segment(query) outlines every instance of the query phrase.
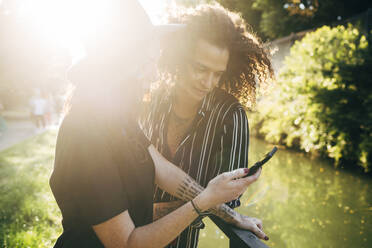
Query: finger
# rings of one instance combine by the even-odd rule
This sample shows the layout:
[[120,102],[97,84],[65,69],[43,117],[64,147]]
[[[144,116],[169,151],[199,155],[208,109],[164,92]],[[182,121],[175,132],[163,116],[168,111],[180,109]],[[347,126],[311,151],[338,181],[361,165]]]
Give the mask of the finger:
[[261,167],[252,175],[250,176],[252,177],[256,177],[257,178],[261,175],[262,167]]
[[261,221],[257,220],[256,224],[258,228],[262,231],[263,231],[263,226]]
[[259,229],[263,230],[263,228],[262,221],[259,219],[253,217],[252,219],[251,217],[252,222],[256,224]]
[[261,169],[260,169],[253,175],[248,177],[242,178],[235,180],[234,181],[237,187],[241,187],[243,190],[243,187],[245,192],[246,187],[247,187],[251,184],[257,180],[260,175],[261,171]]
[[259,168],[256,173],[252,175],[242,179],[243,181],[243,179],[249,184],[250,184],[257,180],[261,174],[262,168]]
[[229,180],[237,179],[242,177],[246,175],[247,175],[248,171],[248,169],[246,168],[241,168],[239,169],[234,170],[230,172],[228,172],[226,173]]
[[253,230],[251,230],[255,235],[261,239],[265,240],[269,240],[268,236],[260,229],[256,226],[255,227],[254,225]]

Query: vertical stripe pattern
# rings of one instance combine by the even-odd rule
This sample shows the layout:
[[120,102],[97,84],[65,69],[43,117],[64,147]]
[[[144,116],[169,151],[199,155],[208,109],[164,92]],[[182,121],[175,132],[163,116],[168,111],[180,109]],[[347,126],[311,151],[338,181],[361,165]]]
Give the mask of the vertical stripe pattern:
[[[244,109],[237,99],[223,90],[216,88],[204,98],[193,125],[189,132],[179,146],[174,158],[167,157],[165,153],[167,145],[165,140],[167,123],[172,104],[172,97],[168,90],[159,90],[153,95],[151,105],[148,111],[142,120],[142,126],[149,139],[157,148],[168,159],[187,173],[203,186],[206,187],[209,181],[217,175],[223,172],[233,170],[239,168],[247,167],[248,157],[249,135],[248,122],[246,114]],[[192,248],[197,247],[199,230],[189,226],[177,239],[176,245],[170,245],[167,247],[176,248]],[[154,202],[164,202],[178,199],[162,191],[156,186],[154,198]],[[239,199],[228,203],[232,208],[240,205]]]

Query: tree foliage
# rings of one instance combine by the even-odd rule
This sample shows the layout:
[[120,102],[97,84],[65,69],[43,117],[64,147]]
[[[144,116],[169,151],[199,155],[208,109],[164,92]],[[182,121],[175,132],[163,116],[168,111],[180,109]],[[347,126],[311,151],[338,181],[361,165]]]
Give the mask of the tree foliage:
[[7,108],[11,108],[28,104],[28,98],[32,93],[32,88],[38,88],[50,92],[55,92],[65,84],[64,77],[66,68],[69,64],[70,58],[67,49],[63,48],[53,41],[54,37],[46,32],[40,24],[33,16],[23,13],[21,7],[24,0],[5,0],[0,2],[0,37],[2,38],[0,44],[0,96],[2,104]]
[[337,21],[344,20],[365,11],[370,7],[372,7],[372,3],[362,0],[349,1],[329,0],[254,0],[253,8],[262,12],[260,23],[260,30],[268,38],[273,39],[288,35],[293,32],[296,32],[321,26],[321,25],[333,23]]
[[176,3],[183,6],[190,7],[197,6],[195,5],[206,3],[212,3],[216,2],[220,4],[231,11],[237,12],[241,13],[241,15],[248,25],[248,29],[252,32],[257,33],[259,37],[265,37],[263,33],[260,30],[261,11],[257,9],[251,8],[255,0],[200,0],[176,0]]
[[277,84],[267,99],[258,104],[259,111],[257,128],[259,133],[263,134],[267,140],[274,142],[280,142],[290,147],[297,147],[307,152],[324,155],[334,159],[336,165],[343,164],[359,164],[367,171],[371,169],[372,153],[372,72],[372,56],[366,38],[354,27],[350,25],[346,29],[343,25],[333,28],[325,26],[305,36],[302,41],[297,41],[291,49],[290,55],[286,57],[284,65],[278,77]]
[[231,11],[240,12],[243,18],[246,22],[253,29],[250,31],[253,31],[258,34],[259,37],[265,37],[263,33],[261,32],[260,28],[261,14],[262,14],[260,10],[252,8],[252,6],[255,1],[253,0],[243,0],[245,1],[237,0],[217,0],[220,4]]
[[[361,0],[350,1],[326,0],[238,0],[215,0],[225,7],[233,11],[240,12],[247,23],[251,25],[254,31],[258,33],[263,40],[271,39],[271,40],[291,34],[293,32],[297,32],[308,29],[319,27],[326,24],[330,24],[341,21],[366,11],[368,8],[372,8],[372,2]],[[201,3],[214,2],[210,0],[176,0],[176,2],[183,5],[192,6]]]

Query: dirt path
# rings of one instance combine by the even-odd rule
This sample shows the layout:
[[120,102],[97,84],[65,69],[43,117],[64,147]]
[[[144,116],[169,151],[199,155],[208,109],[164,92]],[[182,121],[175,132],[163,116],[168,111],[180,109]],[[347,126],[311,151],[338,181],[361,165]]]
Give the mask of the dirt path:
[[46,130],[41,130],[36,128],[35,126],[31,121],[27,120],[8,120],[6,121],[7,129],[3,132],[1,133],[0,138],[0,151],[2,151],[28,138],[40,133],[44,132]]

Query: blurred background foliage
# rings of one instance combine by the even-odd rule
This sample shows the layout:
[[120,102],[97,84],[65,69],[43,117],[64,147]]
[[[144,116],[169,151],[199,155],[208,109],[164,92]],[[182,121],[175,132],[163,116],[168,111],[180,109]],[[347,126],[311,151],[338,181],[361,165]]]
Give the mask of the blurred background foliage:
[[258,105],[258,111],[254,118],[254,129],[268,141],[302,149],[313,154],[325,155],[333,159],[336,165],[344,164],[353,167],[357,164],[363,167],[366,172],[371,170],[372,152],[372,73],[371,69],[372,57],[366,37],[356,28],[350,25],[348,27],[340,26],[333,28],[326,26],[306,35],[301,41],[297,41],[292,47],[277,78],[276,84],[269,93]]
[[[372,7],[371,1],[357,0],[353,1],[325,0],[215,0],[221,5],[233,11],[240,12],[248,24],[252,26],[253,30],[265,41],[272,40],[297,32],[309,29],[320,27],[323,25],[345,20],[361,13]],[[202,3],[209,3],[215,1],[207,0],[175,0],[178,4],[189,6],[193,6]]]
[[58,94],[67,84],[65,77],[66,70],[71,63],[71,57],[67,48],[58,43],[54,34],[48,34],[40,17],[25,8],[27,1],[21,0],[2,0],[0,3],[0,35],[1,39],[0,46],[0,102],[4,105],[5,109],[21,109],[28,105],[29,99],[33,92],[36,88],[52,94]]

